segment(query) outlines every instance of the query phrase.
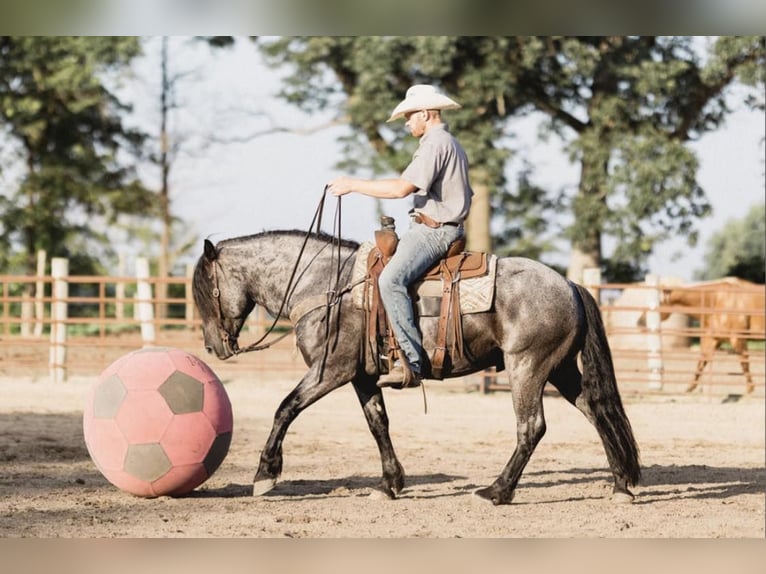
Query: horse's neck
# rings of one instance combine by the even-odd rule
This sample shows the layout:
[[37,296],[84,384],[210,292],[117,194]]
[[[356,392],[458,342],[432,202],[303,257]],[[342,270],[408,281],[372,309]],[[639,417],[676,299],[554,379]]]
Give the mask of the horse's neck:
[[[272,314],[278,311],[287,292],[290,291],[290,301],[294,303],[305,297],[325,293],[331,286],[329,282],[334,278],[338,259],[334,246],[320,240],[310,239],[303,250],[304,237],[297,235],[268,235],[256,239],[237,256],[245,269],[250,297]],[[341,262],[345,261],[351,253],[347,247],[341,250]]]

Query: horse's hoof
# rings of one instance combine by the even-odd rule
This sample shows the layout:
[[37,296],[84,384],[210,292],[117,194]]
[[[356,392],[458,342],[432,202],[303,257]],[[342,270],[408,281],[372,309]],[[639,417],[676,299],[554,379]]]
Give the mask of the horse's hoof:
[[276,485],[276,479],[270,478],[266,479],[256,480],[253,485],[252,496],[260,496],[265,494],[272,490]]
[[612,496],[612,502],[616,504],[632,504],[635,498],[634,495],[628,492],[614,492]]
[[495,506],[503,504],[511,504],[513,497],[513,495],[507,500],[502,499],[500,495],[496,490],[491,487],[487,487],[473,491],[473,495],[479,499],[491,502]]

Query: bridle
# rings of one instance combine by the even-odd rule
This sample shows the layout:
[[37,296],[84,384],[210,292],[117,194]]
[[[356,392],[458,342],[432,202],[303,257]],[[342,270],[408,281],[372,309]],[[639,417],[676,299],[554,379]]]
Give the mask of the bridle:
[[212,295],[214,300],[220,326],[222,342],[230,348],[234,355],[236,355],[246,352],[262,350],[269,348],[289,335],[292,329],[286,331],[278,337],[267,343],[261,344],[272,332],[275,328],[281,313],[281,308],[274,321],[262,336],[254,343],[244,348],[240,348],[238,342],[238,335],[231,334],[226,328],[225,323],[226,319],[221,305],[220,296],[221,295],[218,274],[219,262],[215,260],[211,262],[212,266],[211,278],[213,283]]
[[[283,339],[293,331],[293,327],[287,330],[276,338],[266,343],[262,343],[274,330],[295,287],[294,282],[300,262],[313,229],[316,223],[316,233],[320,232],[322,214],[328,186],[325,186],[322,196],[299,252],[278,311],[275,315],[272,323],[258,340],[244,348],[240,348],[238,344],[238,335],[231,334],[225,327],[226,318],[223,311],[220,299],[221,294],[218,273],[220,263],[216,260],[211,261],[212,267],[211,278],[213,285],[212,293],[222,333],[221,337],[224,344],[230,348],[234,355],[238,355],[242,353],[267,349]],[[340,257],[341,221],[341,197],[338,197],[335,219],[335,228],[332,236],[337,239],[337,267],[335,281],[335,285],[328,288],[326,308],[326,328],[329,328],[329,315],[331,308],[338,304],[343,294],[351,290],[352,284],[338,290],[341,271]]]

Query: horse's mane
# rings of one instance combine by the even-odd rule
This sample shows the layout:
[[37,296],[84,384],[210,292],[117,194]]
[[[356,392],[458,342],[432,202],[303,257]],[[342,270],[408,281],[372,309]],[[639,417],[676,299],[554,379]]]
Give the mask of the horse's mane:
[[[193,296],[203,316],[210,316],[216,312],[214,305],[214,299],[212,294],[213,286],[207,275],[204,254],[194,268],[192,287]],[[228,246],[235,247],[246,244],[258,238],[271,236],[275,237],[288,236],[304,239],[307,231],[299,230],[271,230],[255,234],[225,239],[218,242],[217,248]],[[310,235],[313,240],[333,245],[337,245],[337,239],[331,235],[323,232],[317,233],[313,231]],[[340,239],[340,246],[356,251],[361,244],[352,240]]]
[[[292,236],[305,238],[306,234],[306,230],[270,230],[255,234],[227,239],[220,241],[218,245],[220,247],[227,245],[235,245],[248,242],[259,237],[278,236]],[[322,242],[336,244],[338,239],[333,236],[321,231],[319,233],[313,232],[310,234],[312,239]],[[358,242],[341,238],[340,245],[351,249],[358,249],[360,245]]]

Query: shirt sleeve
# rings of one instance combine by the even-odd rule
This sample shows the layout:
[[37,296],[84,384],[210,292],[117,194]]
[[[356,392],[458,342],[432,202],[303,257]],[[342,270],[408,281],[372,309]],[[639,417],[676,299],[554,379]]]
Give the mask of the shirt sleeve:
[[438,176],[440,171],[437,151],[434,146],[426,144],[422,144],[415,153],[411,162],[401,175],[401,179],[413,184],[419,189],[418,193],[426,193]]

